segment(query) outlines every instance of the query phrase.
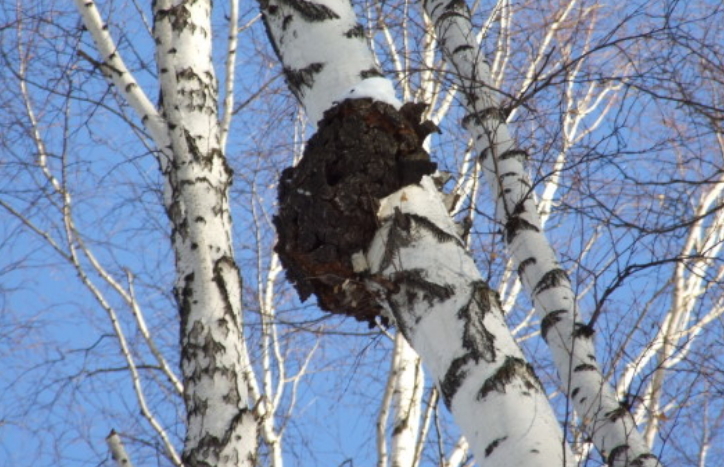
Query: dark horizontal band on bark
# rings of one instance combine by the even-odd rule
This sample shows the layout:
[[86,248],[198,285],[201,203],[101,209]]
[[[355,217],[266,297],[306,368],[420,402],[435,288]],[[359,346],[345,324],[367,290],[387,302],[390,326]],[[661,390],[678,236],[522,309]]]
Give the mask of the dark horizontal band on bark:
[[521,279],[525,271],[528,267],[533,265],[537,263],[537,261],[535,257],[530,257],[526,259],[522,261],[521,261],[518,267],[518,274]]
[[362,25],[363,24],[358,23],[357,24],[344,33],[344,35],[348,38],[360,38],[364,37],[364,29]]
[[435,23],[435,28],[440,28],[443,23],[448,20],[455,17],[460,18],[470,23],[469,14],[467,11],[447,10],[441,14],[438,18]]
[[607,459],[607,465],[612,466],[614,465],[618,457],[625,454],[631,447],[625,443],[624,445],[618,446],[612,449]]
[[545,273],[534,287],[533,294],[536,295],[541,293],[544,291],[566,284],[570,283],[567,273],[563,269],[555,268]]
[[575,322],[574,327],[573,338],[591,338],[595,333],[595,329],[591,326],[589,324],[580,322]]
[[426,271],[422,269],[409,269],[393,273],[389,278],[393,283],[399,286],[403,286],[407,288],[407,292],[416,291],[421,293],[424,300],[431,306],[437,301],[443,301],[452,297],[455,291],[454,287],[448,284],[441,285],[426,279]]
[[590,371],[597,371],[597,367],[594,365],[587,363],[583,363],[574,367],[573,371],[575,372]]
[[506,235],[506,243],[510,244],[515,237],[522,231],[530,231],[539,232],[540,229],[518,215],[511,215],[505,225]]
[[496,439],[486,446],[484,453],[486,458],[490,456],[497,447],[509,437],[505,436]]
[[373,67],[365,70],[360,71],[360,76],[363,80],[364,79],[375,77],[382,77],[384,76],[382,72],[378,69]]
[[[288,6],[298,12],[303,19],[309,22],[319,22],[332,19],[340,19],[339,15],[327,6],[304,0],[280,0],[280,2]],[[271,13],[270,7],[268,10]]]
[[608,421],[614,422],[629,415],[630,414],[629,409],[626,405],[620,404],[617,408],[609,412],[607,412],[605,416],[610,420]]
[[452,54],[453,56],[461,52],[463,52],[469,50],[474,50],[474,48],[472,45],[464,44],[459,46],[458,46],[453,50]]
[[563,309],[559,310],[555,310],[550,312],[542,319],[541,326],[541,334],[544,340],[547,342],[547,335],[550,329],[562,320],[562,315],[568,314],[568,310]]
[[507,356],[503,364],[496,370],[495,374],[486,380],[477,395],[477,400],[483,400],[489,393],[494,392],[504,393],[508,385],[516,379],[520,380],[525,388],[530,391],[540,391],[541,387],[540,383],[531,366],[526,361],[521,358],[511,356]]
[[494,120],[498,123],[504,122],[506,118],[503,109],[496,107],[488,107],[488,108],[475,112],[469,113],[462,118],[462,125],[466,127],[472,122],[482,125],[487,120]]
[[503,152],[500,156],[500,160],[504,160],[514,158],[520,158],[523,160],[527,160],[529,157],[528,153],[524,150],[520,149],[511,149]]
[[286,67],[283,69],[288,85],[298,98],[301,98],[302,93],[302,87],[310,88],[314,85],[315,76],[321,72],[324,68],[324,63],[316,62],[300,69],[293,69]]

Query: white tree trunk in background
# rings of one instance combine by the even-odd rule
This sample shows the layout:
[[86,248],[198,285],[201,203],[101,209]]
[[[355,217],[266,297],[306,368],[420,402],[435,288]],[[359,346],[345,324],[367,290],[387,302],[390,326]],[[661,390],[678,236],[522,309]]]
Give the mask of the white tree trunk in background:
[[415,463],[418,438],[420,431],[421,401],[424,390],[424,376],[418,355],[399,332],[395,340],[394,378],[392,394],[392,401],[393,415],[391,441],[391,467],[412,467]]
[[637,431],[632,417],[626,408],[619,403],[611,386],[605,381],[596,361],[592,330],[581,323],[570,281],[559,263],[543,232],[530,181],[524,166],[527,155],[514,145],[505,123],[506,116],[501,108],[491,83],[489,66],[482,55],[473,35],[467,7],[463,1],[447,2],[436,0],[426,0],[423,5],[435,24],[439,39],[461,82],[469,115],[463,121],[473,137],[476,150],[482,160],[485,174],[496,202],[496,217],[504,228],[506,242],[517,264],[521,280],[531,293],[535,308],[542,320],[541,333],[551,349],[554,361],[567,393],[574,403],[576,411],[594,442],[611,466],[655,466],[660,464]]
[[[427,176],[421,186],[408,186],[385,199],[379,216],[381,226],[370,249],[368,260],[372,272],[381,274],[399,287],[399,291],[383,298],[399,329],[419,354],[439,385],[445,401],[469,442],[480,465],[538,465],[561,466],[573,461],[546,396],[507,328],[495,295],[484,282],[456,233],[450,217],[432,180]],[[350,97],[369,97],[397,105],[391,83],[381,78],[348,0],[317,2],[271,0],[262,4],[262,10],[270,39],[283,63],[288,84],[315,122],[334,101]]]
[[172,244],[175,253],[177,277],[175,292],[181,317],[182,368],[187,416],[187,432],[182,462],[187,466],[255,466],[258,432],[257,417],[249,408],[248,388],[253,384],[250,364],[244,342],[241,311],[241,280],[234,258],[228,200],[231,171],[225,159],[220,140],[217,82],[212,64],[211,1],[175,2],[160,0],[154,4],[154,36],[157,45],[156,56],[161,88],[161,112],[157,111],[140,89],[124,65],[93,1],[75,2],[100,52],[102,69],[136,111],[152,135],[159,150],[158,161],[165,180],[165,206],[173,227]]

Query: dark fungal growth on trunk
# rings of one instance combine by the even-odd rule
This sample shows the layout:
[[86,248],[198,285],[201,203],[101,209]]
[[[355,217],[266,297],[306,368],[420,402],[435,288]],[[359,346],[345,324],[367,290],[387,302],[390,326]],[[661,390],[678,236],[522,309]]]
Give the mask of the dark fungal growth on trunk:
[[365,286],[363,274],[355,272],[351,258],[354,253],[362,252],[367,248],[379,226],[376,216],[378,200],[409,184],[418,183],[423,176],[434,173],[436,166],[422,146],[424,139],[437,128],[430,122],[421,122],[421,115],[426,106],[422,104],[407,104],[398,111],[390,105],[370,99],[346,100],[326,111],[317,131],[308,142],[304,155],[297,166],[282,171],[278,192],[279,210],[274,220],[279,240],[275,248],[290,280],[303,301],[313,294],[317,296],[320,307],[328,312],[350,315],[361,321],[373,321],[381,310],[375,299]]

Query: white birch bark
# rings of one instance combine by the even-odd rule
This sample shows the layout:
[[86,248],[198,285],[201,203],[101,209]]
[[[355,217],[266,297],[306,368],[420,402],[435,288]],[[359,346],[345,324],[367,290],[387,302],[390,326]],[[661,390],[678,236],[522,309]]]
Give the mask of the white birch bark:
[[[369,282],[397,322],[397,326],[418,353],[440,387],[444,399],[471,446],[480,465],[553,466],[570,465],[573,460],[545,394],[507,328],[495,296],[482,279],[459,237],[438,192],[428,176],[421,185],[411,185],[386,198],[379,217],[381,226],[370,248],[368,258],[371,270],[395,285],[396,292],[378,290],[375,281]],[[327,0],[323,2],[272,0],[261,5],[269,36],[284,67],[289,85],[314,121],[337,99],[348,97],[370,97],[395,104],[391,83],[380,78],[349,3],[344,0]]]
[[408,185],[384,199],[378,215],[381,226],[367,253],[371,271],[388,279],[388,286],[379,288],[398,327],[419,354],[440,388],[445,404],[453,414],[480,465],[572,465],[572,455],[567,449],[561,430],[539,381],[509,332],[495,294],[485,283],[459,237],[432,179],[426,176],[419,185]]
[[422,397],[424,390],[424,377],[418,354],[413,350],[400,333],[395,339],[396,353],[395,377],[392,395],[393,416],[391,442],[391,467],[413,467],[415,460],[420,421]]
[[217,83],[211,59],[211,2],[175,2],[158,0],[154,9],[154,34],[157,44],[157,60],[161,84],[162,112],[170,137],[174,163],[165,174],[169,189],[167,210],[173,224],[172,243],[176,254],[177,284],[175,292],[180,307],[182,336],[182,369],[185,381],[185,400],[187,408],[187,433],[184,450],[184,463],[189,466],[204,465],[255,465],[258,430],[256,418],[248,406],[248,359],[245,348],[241,315],[241,279],[234,258],[228,195],[231,182],[231,172],[220,145]]
[[440,43],[459,76],[468,112],[463,122],[474,138],[475,148],[482,160],[485,174],[496,202],[496,218],[504,226],[506,242],[517,264],[521,280],[531,293],[536,310],[542,320],[542,334],[552,351],[553,359],[565,388],[594,443],[611,466],[654,466],[660,464],[636,429],[634,421],[627,409],[619,403],[612,388],[605,381],[596,361],[591,329],[579,322],[575,298],[570,282],[543,233],[539,214],[533,198],[532,186],[523,164],[527,157],[524,151],[516,147],[509,134],[504,115],[492,86],[489,65],[481,55],[473,34],[467,6],[463,1],[445,2],[437,0],[426,0],[423,6],[434,21]]
[[253,384],[250,364],[244,341],[241,312],[241,279],[234,259],[228,197],[231,180],[231,171],[224,157],[219,124],[217,83],[211,59],[211,3],[206,1],[178,2],[160,0],[154,3],[154,35],[161,90],[160,112],[152,105],[124,65],[93,1],[77,0],[76,5],[100,52],[102,69],[136,111],[150,132],[159,150],[158,161],[165,179],[164,202],[173,227],[171,238],[176,260],[177,276],[175,290],[181,321],[181,360],[187,416],[187,431],[182,462],[187,466],[254,466],[256,457],[258,432],[257,417],[249,407],[248,388]]
[[115,430],[112,430],[106,438],[106,442],[111,452],[112,458],[118,467],[134,467],[127,453],[120,437]]
[[315,124],[329,107],[352,86],[365,79],[383,76],[369,50],[362,25],[358,22],[350,4],[339,0],[323,0],[315,2],[303,0],[260,0],[264,20],[270,41],[283,65],[284,73],[290,89],[304,106],[310,122]]

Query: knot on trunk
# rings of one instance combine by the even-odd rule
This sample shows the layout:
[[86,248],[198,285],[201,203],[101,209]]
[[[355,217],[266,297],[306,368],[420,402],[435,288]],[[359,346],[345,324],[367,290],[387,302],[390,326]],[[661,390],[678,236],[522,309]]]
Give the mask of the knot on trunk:
[[278,190],[279,211],[273,220],[279,237],[275,248],[290,280],[303,301],[315,293],[321,309],[334,313],[346,314],[359,320],[372,322],[381,310],[374,296],[366,287],[362,276],[353,269],[351,256],[367,248],[379,226],[377,220],[378,200],[409,184],[418,183],[423,176],[435,173],[436,167],[422,146],[424,139],[437,128],[433,123],[420,121],[426,104],[406,104],[398,111],[390,105],[370,99],[344,100],[325,112],[317,131],[308,142],[303,157],[297,166],[287,168],[282,172]]

